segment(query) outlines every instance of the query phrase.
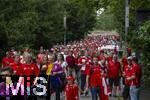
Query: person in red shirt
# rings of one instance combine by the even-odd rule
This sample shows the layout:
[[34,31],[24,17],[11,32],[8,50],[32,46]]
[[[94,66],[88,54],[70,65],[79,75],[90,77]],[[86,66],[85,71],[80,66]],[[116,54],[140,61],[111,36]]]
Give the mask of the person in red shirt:
[[[118,60],[117,55],[113,55],[113,60],[108,62],[108,73],[109,83],[111,90],[115,90],[112,92],[115,97],[116,97],[116,94],[119,89],[120,78],[121,74],[121,66],[119,61]],[[114,89],[113,87],[114,84]]]
[[132,62],[133,66],[136,72],[135,73],[135,84],[129,88],[132,90],[130,90],[130,94],[133,94],[131,95],[133,99],[139,100],[140,90],[141,83],[142,73],[142,69],[137,63],[137,59],[135,55],[132,55],[132,59],[133,57]]
[[11,57],[10,52],[7,52],[6,55],[7,56],[2,59],[2,68],[10,65],[10,64],[14,62],[14,59]]
[[70,51],[68,56],[66,57],[66,61],[68,65],[68,70],[69,74],[71,74],[75,77],[76,76],[75,73],[75,59],[73,55],[73,51]]
[[118,55],[116,54],[118,54],[117,47],[115,44],[114,50],[114,54]]
[[125,68],[124,73],[123,71],[123,75],[125,78],[125,86],[123,92],[123,96],[124,100],[127,100],[130,94],[130,96],[131,100],[136,100],[138,99],[134,99],[133,95],[135,95],[135,90],[133,93],[133,91],[131,91],[135,89],[130,89],[133,87],[131,86],[135,86],[136,82],[136,69],[132,63],[132,57],[130,57],[132,56],[128,57],[128,64]]
[[20,57],[17,53],[17,55],[15,55],[14,60],[14,62],[9,65],[11,66],[13,70],[13,74],[18,75],[22,75],[22,70],[20,61]]
[[105,58],[104,51],[105,50],[100,50],[100,56],[98,57],[99,61]]
[[127,57],[131,56],[132,50],[131,48],[127,47]]
[[27,64],[22,64],[22,74],[25,75],[33,75],[33,66],[31,69],[31,64],[25,63]]
[[22,66],[22,74],[25,75],[35,75],[39,74],[39,70],[37,66],[35,66],[37,65],[32,63],[32,59],[31,55],[29,55],[25,57],[25,62],[26,63],[22,64],[21,68]]
[[44,54],[40,53],[39,53],[37,57],[38,62],[41,64],[43,62]]
[[97,100],[98,97],[96,96],[100,96],[100,87],[102,86],[101,73],[101,69],[99,64],[98,63],[98,58],[97,57],[93,57],[93,64],[89,70],[87,74],[88,74],[86,78],[86,90],[87,92],[89,87],[90,87],[92,96],[92,100]]
[[[84,52],[82,50],[82,52],[79,59],[78,60],[78,66],[80,69],[81,76],[80,74],[81,78],[80,77],[81,81],[80,79],[81,84],[81,88],[84,92],[84,89],[86,81],[86,75],[85,71],[86,67],[86,57],[84,56]],[[83,96],[83,93],[81,93],[81,96]]]
[[123,72],[125,68],[126,65],[127,67],[128,62],[127,61],[127,57],[125,55],[122,59],[122,66],[123,64],[122,68],[123,66]]
[[[89,56],[87,51],[86,50],[85,54],[82,55],[78,60],[78,65],[81,69],[80,68],[81,76],[81,87],[82,91],[86,90],[84,89],[86,84],[86,78],[87,74],[86,74],[89,69],[91,62],[91,60]],[[87,93],[84,95],[88,95],[88,91]],[[84,93],[81,93],[81,97],[83,94]],[[83,53],[84,53],[84,52],[83,51]]]
[[31,63],[31,70],[33,67],[33,75],[39,76],[38,75],[40,74],[40,70],[37,65],[36,63]]
[[110,53],[107,57],[107,62],[112,61],[113,57],[113,52],[111,50]]
[[[67,78],[68,82],[65,89],[65,98],[66,96],[65,100],[79,100],[79,96],[78,93],[79,95],[79,90],[80,90],[78,86],[74,81],[74,78],[72,76],[68,76]],[[81,92],[82,92],[82,91],[81,90]]]
[[102,77],[102,86],[100,88],[101,90],[100,95],[101,99],[99,100],[108,100],[108,95],[110,95],[111,94],[109,86],[106,80],[107,76],[107,72],[106,59],[104,58],[100,60],[102,61],[99,62],[101,69],[101,71],[102,75],[101,73]]
[[141,81],[142,73],[142,68],[136,63],[136,59],[133,58],[132,63],[134,67],[136,70],[136,86],[139,87],[141,86],[141,82],[140,84]]

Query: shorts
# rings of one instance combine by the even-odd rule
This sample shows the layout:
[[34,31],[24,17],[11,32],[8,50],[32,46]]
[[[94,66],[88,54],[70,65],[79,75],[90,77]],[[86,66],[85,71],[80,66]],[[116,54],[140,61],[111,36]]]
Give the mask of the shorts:
[[124,99],[127,99],[129,96],[130,86],[126,85],[125,85],[123,90],[123,94],[122,95]]
[[119,86],[120,82],[120,77],[116,77],[118,78],[109,78],[109,86],[112,87],[114,83],[114,86]]

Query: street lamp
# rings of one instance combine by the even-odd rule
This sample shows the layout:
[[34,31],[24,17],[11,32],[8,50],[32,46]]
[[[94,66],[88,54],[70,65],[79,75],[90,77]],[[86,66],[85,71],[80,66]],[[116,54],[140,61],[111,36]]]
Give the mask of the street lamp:
[[64,19],[64,27],[65,31],[64,36],[64,45],[66,45],[66,38],[67,26],[67,22],[66,24],[67,18],[65,14]]
[[129,0],[125,0],[125,53],[128,53],[126,52],[127,44],[127,38],[129,25]]

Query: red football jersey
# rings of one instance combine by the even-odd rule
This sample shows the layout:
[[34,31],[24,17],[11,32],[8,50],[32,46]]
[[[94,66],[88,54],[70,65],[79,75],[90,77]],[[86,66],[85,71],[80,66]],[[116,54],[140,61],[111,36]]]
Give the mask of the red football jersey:
[[137,64],[133,64],[134,68],[136,71],[135,76],[136,74],[136,80],[135,84],[136,86],[140,86],[141,85],[141,81],[140,83],[142,75],[142,71],[141,67]]
[[91,64],[91,59],[84,56],[82,58],[81,56],[78,60],[78,66],[79,64],[81,68],[81,72],[85,74],[87,73],[87,71],[89,68]]
[[78,93],[79,89],[77,84],[71,84],[73,85],[67,84],[65,89],[66,99],[67,100],[79,100],[79,98]]
[[131,85],[135,85],[136,80],[135,79],[133,80],[127,80],[127,78],[132,76],[136,74],[136,70],[132,64],[131,68],[128,67],[128,64],[125,68],[125,72],[124,70],[125,74],[125,78],[126,76],[125,80],[125,84],[130,86]]
[[127,61],[127,57],[123,57],[122,60],[123,68],[123,72],[125,70],[125,66],[127,66],[128,62]]
[[121,67],[120,62],[109,61],[108,64],[108,77],[113,78],[119,77],[119,74],[121,70]]
[[15,62],[9,65],[12,67],[12,68],[15,75],[22,75],[22,68],[21,63],[15,63]]
[[102,86],[101,73],[101,69],[100,65],[96,65],[98,66],[92,66],[90,69],[90,71],[89,69],[87,74],[90,76],[89,83],[90,87],[93,87]]
[[33,69],[34,72],[32,73],[35,75],[39,75],[40,74],[40,70],[36,64],[34,62],[33,64],[32,62],[31,67],[33,67],[34,71]]
[[14,59],[10,57],[5,57],[2,59],[2,63],[3,67],[9,66],[10,64],[14,62]]
[[23,73],[21,74],[26,75],[35,75],[35,70],[33,65],[31,64],[22,64],[22,71]]

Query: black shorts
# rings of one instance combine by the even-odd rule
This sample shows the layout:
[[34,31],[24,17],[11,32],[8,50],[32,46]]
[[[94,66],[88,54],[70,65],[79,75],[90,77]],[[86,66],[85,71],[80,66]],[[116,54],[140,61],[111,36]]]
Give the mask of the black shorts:
[[127,99],[129,96],[130,86],[125,85],[125,86],[123,90],[123,94],[122,95],[124,99]]
[[109,78],[109,85],[111,88],[114,84],[114,86],[119,86],[120,82],[120,77],[116,77],[118,78]]

